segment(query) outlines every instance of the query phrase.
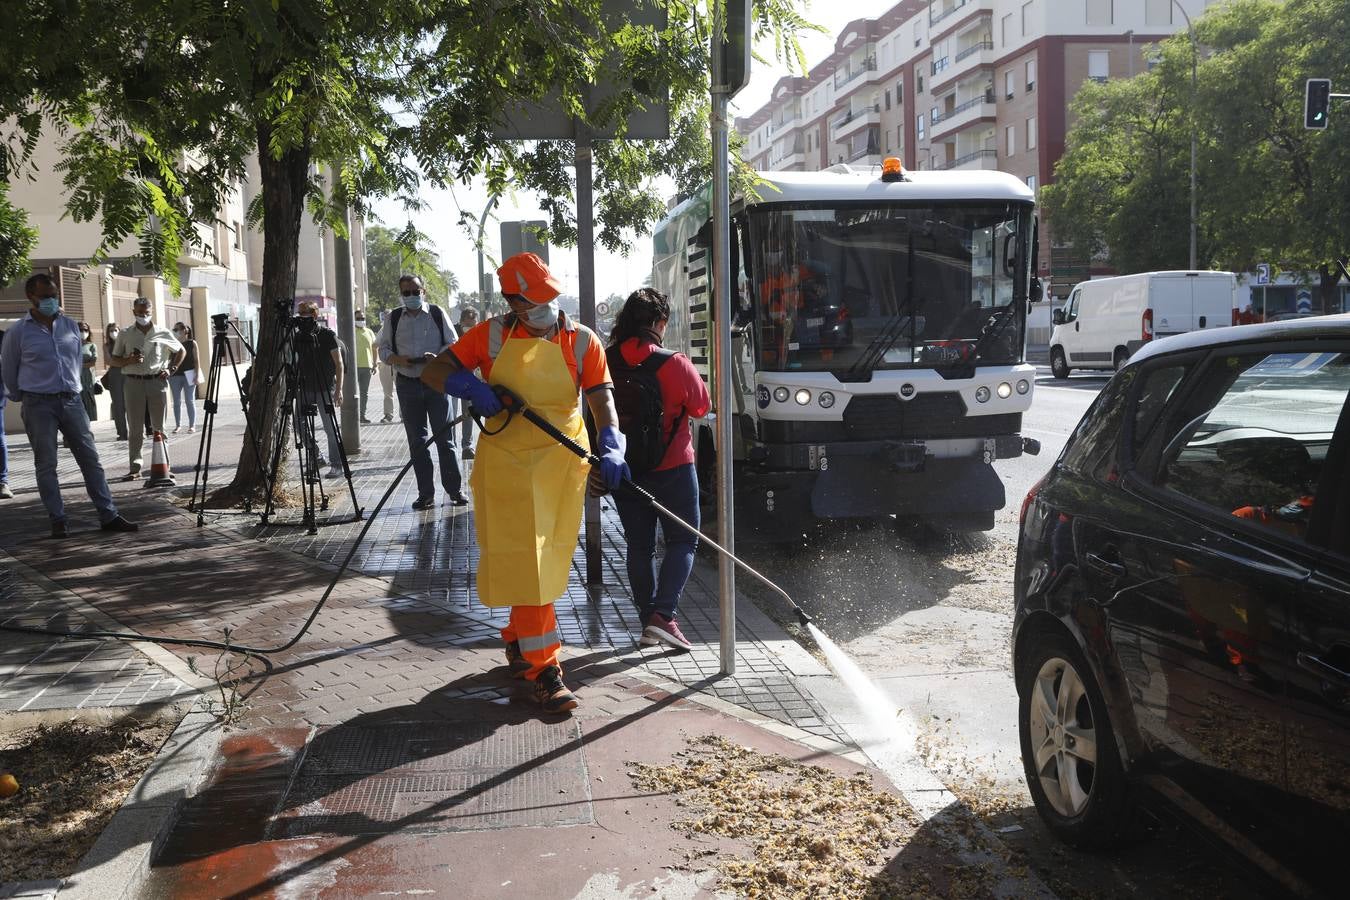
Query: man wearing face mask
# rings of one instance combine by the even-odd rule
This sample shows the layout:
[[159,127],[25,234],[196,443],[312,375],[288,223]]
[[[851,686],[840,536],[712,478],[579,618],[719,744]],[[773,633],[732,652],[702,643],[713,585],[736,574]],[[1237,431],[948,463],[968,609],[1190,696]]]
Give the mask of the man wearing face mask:
[[41,273],[28,278],[24,288],[31,307],[28,317],[7,331],[0,353],[0,373],[6,395],[22,403],[22,416],[34,457],[39,492],[50,517],[52,538],[67,538],[69,531],[57,473],[58,431],[69,442],[84,478],[86,490],[98,511],[103,531],[134,532],[139,527],[122,517],[114,504],[80,397],[81,339],[77,322],[60,314],[60,299],[52,277]]
[[[565,592],[578,537],[589,469],[586,463],[523,418],[509,422],[503,414],[481,432],[471,482],[480,555],[477,584],[479,598],[486,606],[511,608],[509,624],[501,632],[510,669],[532,682],[534,699],[549,713],[574,709],[579,702],[562,680],[559,633],[553,603]],[[595,333],[561,313],[557,299],[561,288],[539,256],[524,252],[506,260],[497,271],[502,292],[512,312],[474,326],[422,379],[429,384],[442,378],[444,391],[469,402],[479,416],[496,416],[503,408],[490,385],[504,385],[522,398],[527,405],[584,447],[589,444],[580,404],[583,395],[598,427],[602,477],[612,490],[629,474],[624,458],[625,440],[619,426],[603,344]]]
[[[186,349],[171,332],[155,324],[152,319],[150,300],[139,296],[133,303],[134,325],[121,331],[114,343],[111,365],[120,366],[125,379],[124,393],[128,419],[129,471],[123,480],[132,481],[141,474],[143,441],[146,431],[163,433],[167,404],[169,374],[184,360]],[[147,408],[150,419],[146,423]]]
[[[297,317],[315,322],[304,335],[304,341],[297,335],[298,364],[301,371],[301,391],[297,394],[295,414],[298,422],[307,406],[317,407],[316,419],[326,434],[327,458],[318,453],[313,433],[307,435],[311,445],[311,453],[318,466],[329,465],[323,477],[340,478],[345,475],[340,455],[335,418],[327,414],[327,399],[331,396],[335,414],[343,402],[342,386],[344,373],[342,352],[336,334],[318,321],[318,307],[316,301],[306,300],[298,304]],[[305,474],[311,477],[318,475],[317,471]]]
[[469,500],[462,490],[462,479],[455,451],[455,434],[447,426],[451,404],[439,385],[430,388],[420,380],[424,367],[457,340],[458,336],[441,308],[425,300],[422,280],[417,275],[403,275],[398,282],[403,305],[388,315],[376,341],[379,358],[394,369],[396,395],[417,481],[418,496],[411,506],[418,511],[435,506],[435,480],[430,454],[425,445],[429,436],[434,434],[442,487],[454,506],[466,506]]

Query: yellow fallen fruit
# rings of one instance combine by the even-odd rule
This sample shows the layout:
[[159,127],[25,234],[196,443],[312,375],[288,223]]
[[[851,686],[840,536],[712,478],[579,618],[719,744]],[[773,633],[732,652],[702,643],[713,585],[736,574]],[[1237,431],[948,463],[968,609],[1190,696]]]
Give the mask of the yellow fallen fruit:
[[7,798],[12,796],[19,791],[19,783],[13,774],[5,773],[0,776],[0,798]]

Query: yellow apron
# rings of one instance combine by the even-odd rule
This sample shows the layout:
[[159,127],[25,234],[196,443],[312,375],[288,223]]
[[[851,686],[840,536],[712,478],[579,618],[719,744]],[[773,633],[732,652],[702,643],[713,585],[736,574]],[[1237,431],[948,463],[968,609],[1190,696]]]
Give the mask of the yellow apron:
[[[520,416],[498,434],[481,433],[470,482],[480,554],[477,581],[478,596],[487,607],[550,605],[565,592],[580,528],[589,465]],[[512,338],[509,330],[491,367],[489,383],[504,385],[522,397],[526,404],[584,447],[589,445],[576,386],[559,344],[545,339]],[[504,412],[487,423],[488,429],[500,428],[505,419]]]

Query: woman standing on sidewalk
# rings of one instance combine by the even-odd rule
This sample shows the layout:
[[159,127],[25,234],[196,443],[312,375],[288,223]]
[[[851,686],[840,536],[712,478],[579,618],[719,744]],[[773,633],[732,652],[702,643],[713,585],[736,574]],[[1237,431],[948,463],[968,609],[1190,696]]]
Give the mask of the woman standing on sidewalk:
[[[629,442],[627,460],[635,483],[653,495],[657,501],[694,526],[699,526],[699,490],[689,418],[707,414],[711,402],[703,381],[686,355],[661,348],[670,312],[667,296],[649,287],[630,294],[616,320],[606,353],[615,386],[615,402]],[[656,578],[654,567],[658,513],[646,502],[622,487],[614,492],[614,501],[625,531],[630,588],[643,628],[639,643],[645,647],[665,643],[684,650],[692,649],[676,620],[678,602],[692,570],[698,538],[684,528],[662,521],[660,525],[666,551]],[[660,396],[660,420],[659,445],[645,448],[632,432],[634,423],[640,422],[649,411],[644,409],[643,396],[654,397],[643,388],[654,381]]]
[[[125,378],[120,367],[113,365],[109,362],[108,368],[101,382],[109,391],[111,403],[111,416],[117,432],[117,440],[124,441],[128,439],[124,388]],[[104,359],[112,360],[112,349],[119,332],[118,326],[114,323],[109,323],[105,329]]]
[[198,378],[198,348],[190,326],[179,321],[174,327],[173,333],[186,350],[183,360],[170,376],[169,381],[172,394],[174,419],[175,423],[173,433],[178,434],[181,428],[181,404],[185,401],[187,408],[188,434],[195,433],[195,388]]
[[81,341],[81,362],[80,379],[81,387],[80,398],[90,422],[97,420],[97,408],[94,397],[94,371],[98,358],[97,348],[92,339],[91,326],[86,322],[80,321],[79,326]]

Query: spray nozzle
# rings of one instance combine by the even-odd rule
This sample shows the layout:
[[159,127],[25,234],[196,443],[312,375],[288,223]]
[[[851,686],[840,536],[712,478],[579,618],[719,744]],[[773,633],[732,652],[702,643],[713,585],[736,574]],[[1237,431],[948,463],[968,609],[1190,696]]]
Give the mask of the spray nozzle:
[[794,611],[800,624],[804,627],[810,626],[812,622],[808,615],[799,607],[794,607],[793,611]]
[[517,411],[525,407],[525,403],[521,397],[503,385],[498,384],[492,386],[494,392],[502,405],[503,409],[510,411]]

